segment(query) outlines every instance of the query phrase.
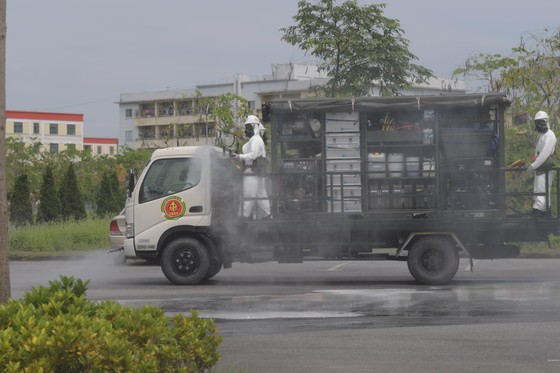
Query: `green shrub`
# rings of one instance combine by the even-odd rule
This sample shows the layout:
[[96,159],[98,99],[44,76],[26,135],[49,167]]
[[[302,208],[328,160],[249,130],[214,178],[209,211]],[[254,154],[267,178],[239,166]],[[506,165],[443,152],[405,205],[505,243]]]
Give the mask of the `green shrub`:
[[11,300],[6,304],[0,306],[0,365],[4,372],[38,371],[51,372],[208,372],[219,360],[217,349],[221,341],[213,321],[199,318],[196,312],[192,310],[190,316],[178,314],[169,319],[158,307],[146,306],[138,309],[123,306],[113,301],[93,302],[86,298],[87,281],[61,276],[60,280],[50,282],[50,287],[38,287],[25,294],[21,300]]

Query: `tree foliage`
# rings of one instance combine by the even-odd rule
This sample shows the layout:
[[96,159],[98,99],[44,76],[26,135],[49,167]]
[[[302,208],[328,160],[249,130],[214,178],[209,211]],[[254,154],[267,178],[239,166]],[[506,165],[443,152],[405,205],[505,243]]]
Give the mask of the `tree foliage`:
[[59,195],[58,195],[53,172],[51,165],[47,165],[43,176],[43,180],[40,192],[40,199],[37,216],[37,222],[50,222],[59,220],[61,209]]
[[[249,114],[253,114],[249,107],[248,101],[242,97],[233,93],[226,93],[216,97],[202,97],[202,93],[198,91],[197,94],[196,106],[199,110],[195,110],[199,113],[199,122],[207,122],[212,121],[215,125],[216,130],[215,145],[224,148],[234,148],[242,134],[241,125]],[[233,141],[228,144],[228,140]]]
[[111,210],[112,198],[113,198],[112,194],[111,185],[109,179],[109,175],[105,172],[102,177],[99,189],[97,201],[97,205],[96,212],[98,216],[104,216],[110,213],[112,209]]
[[105,216],[109,214],[115,214],[119,212],[124,205],[123,195],[124,197],[124,190],[120,186],[116,172],[105,172],[102,177],[100,185],[99,185],[97,201],[96,212],[98,216]]
[[125,203],[125,191],[124,184],[120,182],[117,170],[113,169],[109,174],[108,177],[111,190],[111,208],[110,212],[115,213],[120,212]]
[[488,54],[478,53],[469,57],[465,62],[464,66],[458,68],[454,70],[454,76],[462,76],[471,78],[478,84],[482,84],[477,89],[481,88],[488,91],[503,92],[506,88],[503,74],[510,68],[517,66],[517,61],[514,59],[509,57],[505,57],[499,54]]
[[61,213],[62,217],[66,219],[72,218],[76,220],[84,219],[86,217],[86,213],[83,199],[79,188],[73,163],[69,163],[60,189]]
[[512,48],[510,56],[503,56],[499,54],[479,54],[469,58],[463,67],[457,68],[454,72],[455,76],[474,77],[480,82],[485,83],[482,88],[491,91],[498,91],[505,92],[512,101],[512,107],[515,113],[528,113],[532,115],[541,109],[548,113],[552,123],[557,123],[560,118],[560,29],[550,32],[546,29],[542,35],[531,35],[521,39],[519,46]]
[[10,222],[15,226],[21,226],[32,223],[33,215],[33,211],[30,191],[29,186],[28,178],[26,173],[22,173],[16,180],[14,187],[14,189],[11,194],[9,209],[9,214]]
[[[97,201],[100,183],[104,173],[109,175],[112,191],[112,207],[116,213],[123,207],[125,198],[124,185],[128,171],[134,169],[138,175],[151,156],[152,151],[147,149],[134,150],[129,148],[124,149],[113,157],[105,156],[92,156],[91,152],[71,150],[56,154],[36,151],[40,143],[26,143],[22,139],[10,137],[6,139],[7,151],[7,184],[10,191],[14,190],[15,181],[21,172],[25,172],[28,177],[28,185],[33,201],[38,202],[37,219],[34,219],[39,223],[56,220],[61,217],[60,195],[63,184],[63,178],[67,171],[69,163],[73,164],[78,187],[87,212],[94,212]],[[64,219],[72,218],[65,215]]]
[[117,163],[116,168],[119,178],[125,179],[128,173],[132,170],[134,170],[136,174],[139,174],[144,167],[151,156],[152,151],[148,149],[142,148],[136,150],[125,146],[115,157]]
[[44,164],[45,159],[49,157],[51,153],[46,153],[43,155],[39,154],[35,149],[41,145],[40,141],[29,145],[20,138],[16,137],[7,137],[6,142],[7,152],[6,150],[7,166],[6,172],[7,174],[8,190],[12,189],[17,178],[22,172],[26,173],[31,186],[30,191],[33,193],[37,192],[33,186],[38,186],[42,178],[42,174],[43,170],[37,167],[38,164]]
[[315,4],[302,0],[298,4],[298,12],[293,18],[297,25],[280,29],[285,33],[281,39],[310,53],[321,61],[319,69],[326,72],[329,79],[326,89],[328,95],[365,95],[370,93],[373,88],[377,87],[382,95],[395,94],[413,84],[424,82],[433,75],[432,71],[412,62],[418,58],[408,50],[409,41],[403,37],[404,32],[401,28],[398,20],[388,18],[383,15],[384,4],[375,4],[359,6],[356,0],[348,0],[337,6],[334,0],[320,0]]

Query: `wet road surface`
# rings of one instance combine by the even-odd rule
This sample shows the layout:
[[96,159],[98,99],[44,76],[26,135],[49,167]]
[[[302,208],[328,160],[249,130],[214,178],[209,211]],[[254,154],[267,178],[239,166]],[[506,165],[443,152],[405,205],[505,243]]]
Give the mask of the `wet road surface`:
[[76,261],[11,262],[12,296],[19,297],[32,286],[43,285],[63,274],[91,280],[88,296],[93,299],[112,299],[131,306],[150,304],[160,306],[169,314],[197,309],[202,316],[215,318],[222,337],[220,369],[253,372],[341,372],[403,371],[426,372],[436,371],[471,372],[560,372],[560,259],[537,260],[517,259],[475,262],[474,273],[464,261],[455,279],[446,286],[422,286],[415,283],[403,262],[318,261],[295,264],[262,263],[258,264],[236,263],[205,284],[187,287],[170,285],[158,267],[134,261],[124,266],[114,265],[112,256],[97,252]]

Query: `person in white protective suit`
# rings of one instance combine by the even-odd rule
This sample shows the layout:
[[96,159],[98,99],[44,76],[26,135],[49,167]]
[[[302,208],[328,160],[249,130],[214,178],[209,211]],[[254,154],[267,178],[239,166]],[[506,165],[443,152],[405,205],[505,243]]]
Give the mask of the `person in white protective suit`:
[[260,135],[260,128],[264,128],[257,117],[253,115],[249,115],[245,123],[245,134],[249,141],[242,146],[242,153],[236,157],[242,161],[245,167],[243,180],[244,198],[243,215],[247,218],[252,218],[254,213],[257,219],[264,218],[269,218],[271,213],[270,206],[266,189],[266,182],[265,178],[255,167],[260,157],[266,159],[266,151],[264,142]]
[[555,151],[556,141],[556,137],[550,127],[548,114],[542,110],[536,113],[534,120],[535,130],[539,133],[534,156],[534,161],[527,167],[529,172],[535,172],[533,191],[535,193],[547,193],[547,195],[534,195],[533,215],[538,216],[545,216],[550,213],[551,199],[551,189],[553,178],[553,173],[551,170],[554,166],[552,157]]

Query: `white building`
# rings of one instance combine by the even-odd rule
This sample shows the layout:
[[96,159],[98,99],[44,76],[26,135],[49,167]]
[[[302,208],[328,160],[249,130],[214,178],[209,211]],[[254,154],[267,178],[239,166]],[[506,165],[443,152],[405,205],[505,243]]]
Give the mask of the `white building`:
[[[326,85],[327,78],[317,69],[317,65],[292,64],[272,65],[272,73],[261,78],[252,80],[247,75],[236,74],[231,82],[221,84],[201,85],[189,90],[171,90],[155,92],[129,93],[121,94],[119,103],[119,145],[137,149],[142,147],[151,148],[180,145],[192,145],[213,143],[214,133],[214,126],[202,108],[197,109],[197,90],[204,97],[217,97],[226,93],[234,93],[247,100],[251,109],[258,115],[263,103],[278,98],[301,98],[317,96],[314,87]],[[444,93],[451,90],[457,93],[466,91],[464,83],[445,79],[433,78],[426,84],[416,86],[403,94],[422,95]]]

